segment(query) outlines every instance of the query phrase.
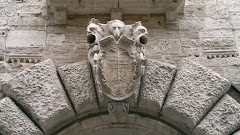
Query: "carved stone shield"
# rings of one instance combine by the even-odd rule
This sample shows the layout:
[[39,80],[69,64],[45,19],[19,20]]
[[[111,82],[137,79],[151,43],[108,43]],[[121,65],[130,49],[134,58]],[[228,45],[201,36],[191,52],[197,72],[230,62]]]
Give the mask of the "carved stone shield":
[[113,99],[117,100],[121,100],[128,97],[129,96],[134,92],[132,88],[135,83],[136,71],[136,64],[137,64],[134,56],[127,50],[126,49],[115,46],[115,47],[107,49],[103,54],[100,66],[101,71],[103,80],[102,82],[104,86],[105,86],[103,90],[106,95]]
[[142,75],[144,75],[145,67],[145,62],[144,49],[147,42],[147,29],[138,22],[131,25],[125,25],[123,21],[118,20],[114,20],[110,21],[106,24],[101,24],[97,19],[92,19],[89,24],[87,28],[88,35],[87,37],[87,41],[89,49],[88,58],[92,68],[93,78],[94,80],[98,98],[100,104],[112,100],[121,101],[131,97],[135,95],[132,100],[138,101],[134,98],[138,95]]

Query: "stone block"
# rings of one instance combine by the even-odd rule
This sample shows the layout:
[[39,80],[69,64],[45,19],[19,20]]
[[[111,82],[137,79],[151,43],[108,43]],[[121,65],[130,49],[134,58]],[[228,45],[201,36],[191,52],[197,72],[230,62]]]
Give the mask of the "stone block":
[[66,40],[65,34],[48,34],[47,37],[47,44],[51,46],[61,46],[66,44],[64,44]]
[[229,8],[228,6],[219,4],[220,5],[215,5],[207,6],[206,13],[209,17],[216,18],[227,18],[225,19],[229,18]]
[[240,27],[240,25],[239,18],[240,20],[240,15],[239,10],[238,12],[234,12],[230,14],[230,21],[233,27],[233,29],[237,29],[237,31]]
[[7,73],[4,73],[0,74],[0,100],[5,97],[5,94],[2,92],[1,85],[11,79],[12,79],[12,75],[11,75]]
[[39,16],[30,16],[32,15],[27,16],[27,14],[24,15],[23,13],[22,16],[17,16],[9,17],[8,20],[8,25],[11,26],[39,26],[37,27],[42,26],[43,29],[44,25],[45,27],[46,21],[43,17]]
[[206,114],[214,105],[218,100],[220,98],[230,89],[231,82],[222,77],[218,74],[207,68],[188,59],[183,59],[179,64],[176,75],[174,81],[170,90],[162,111],[163,117],[174,121],[184,129],[191,131],[196,125]]
[[12,30],[8,32],[7,40],[6,42],[6,46],[7,48],[10,47],[42,47],[46,44],[45,43],[46,32],[42,31],[30,30]]
[[3,98],[5,99],[0,100],[0,134],[5,135],[43,135],[42,131],[21,111],[9,97]]
[[59,135],[85,135],[82,128],[80,123],[78,122],[75,123],[70,126],[66,128],[64,128],[64,130],[59,133],[56,134]]
[[0,25],[7,25],[7,17],[0,17]]
[[159,45],[161,48],[162,54],[169,55],[177,54],[181,53],[181,43],[179,39],[160,39],[162,40],[158,40]]
[[54,13],[54,20],[55,24],[60,25],[66,24],[67,20],[67,15],[66,10],[56,10]]
[[2,85],[2,89],[5,94],[15,100],[23,110],[40,128],[47,134],[53,132],[74,118],[75,114],[73,110],[66,94],[57,75],[56,68],[51,60],[46,60],[34,65],[27,68],[23,71],[19,73],[12,79]]
[[[163,135],[180,135],[182,134],[178,132],[178,131],[171,127],[160,121],[154,120],[155,119],[150,119],[146,117],[138,116],[136,116],[135,121],[135,125],[134,123],[135,128],[139,127],[143,127],[147,129],[148,130],[143,130],[148,132],[150,131],[151,133],[149,134],[154,135],[159,135],[160,132]],[[135,134],[133,135],[137,135],[139,134]],[[150,133],[146,134],[147,135]]]
[[178,18],[178,12],[176,11],[167,11],[166,14],[166,18],[167,22],[176,22]]
[[234,47],[235,45],[235,40],[232,38],[215,38],[211,39],[204,39],[199,41],[198,44],[200,46],[204,48],[209,49],[209,47]]
[[0,3],[0,16],[3,17],[11,17],[15,15],[16,15],[16,8],[15,3],[11,2],[13,3],[8,2],[10,3]]
[[196,127],[193,132],[197,135],[215,135],[219,134],[224,135],[229,135],[235,131],[240,128],[240,105],[238,102],[228,95],[225,95],[207,115]]
[[175,66],[159,62],[159,61],[147,59],[146,62],[146,67],[145,74],[143,77],[141,89],[139,99],[138,107],[138,111],[143,112],[149,114],[149,113],[157,115],[160,111],[161,109],[167,93],[170,87],[172,81],[174,77],[176,71],[176,67]]
[[240,135],[240,130],[239,130],[232,135]]
[[118,19],[118,20],[122,20],[122,9],[118,8],[115,8],[111,9],[111,20]]
[[229,20],[230,19],[215,19],[208,17],[206,17],[205,20],[205,28],[203,29],[212,30],[227,29],[232,29],[232,26]]
[[30,4],[24,5],[22,4],[20,5],[21,4],[17,5],[17,13],[23,15],[23,14],[27,14],[32,15],[30,14],[40,15],[42,11],[45,4]]
[[12,69],[10,65],[4,61],[0,61],[0,74],[3,73],[8,73],[12,71]]
[[200,30],[204,28],[204,20],[199,20],[195,19],[197,20],[183,19],[185,20],[181,19],[179,21],[179,29],[182,30]]
[[93,80],[91,76],[90,66],[88,62],[86,61],[76,63],[67,65],[58,68],[58,71],[63,82],[67,92],[71,100],[78,115],[81,115],[93,113],[97,113],[99,110],[96,95],[94,88]]
[[[204,31],[199,32],[199,35],[200,39],[209,38],[234,38],[234,32],[230,29],[225,29],[227,30],[221,29],[218,30]],[[212,25],[214,24],[209,24]]]
[[99,126],[104,125],[108,123],[105,123],[103,119],[99,116],[95,116],[97,117],[92,117],[84,120],[82,121],[81,122],[82,127],[84,131],[91,130],[91,129],[95,129],[97,127],[101,127]]

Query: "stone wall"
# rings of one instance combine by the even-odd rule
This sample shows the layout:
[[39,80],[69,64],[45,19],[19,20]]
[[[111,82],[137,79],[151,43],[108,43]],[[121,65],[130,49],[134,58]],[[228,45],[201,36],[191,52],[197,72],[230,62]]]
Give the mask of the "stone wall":
[[[140,94],[134,94],[126,99],[118,101],[114,100],[109,101],[108,97],[104,94],[99,96],[100,90],[96,88],[100,84],[92,83],[89,62],[85,61],[67,65],[56,68],[51,60],[46,60],[27,68],[2,85],[2,91],[8,96],[0,100],[0,135],[21,135],[25,134],[42,135],[98,135],[123,134],[127,132],[131,135],[147,134],[156,135],[229,135],[234,133],[238,134],[240,127],[240,103],[226,93],[231,88],[231,82],[209,69],[188,59],[182,59],[178,67],[157,61],[153,60],[147,60],[146,70],[140,89],[135,90]],[[104,109],[104,105],[109,107]],[[174,76],[175,70],[177,74]]]
[[[237,20],[240,19],[240,0],[186,0],[184,15],[180,15],[178,21],[178,25],[171,26],[166,24],[166,19],[165,15],[127,15],[123,14],[123,21],[127,24],[131,24],[137,21],[142,21],[143,26],[147,27],[149,34],[149,42],[146,48],[146,57],[156,59],[176,65],[181,58],[189,57],[199,63],[212,69],[221,75],[229,79],[240,87],[240,65],[238,56],[240,43],[240,22]],[[54,16],[47,4],[47,0],[0,0],[0,41],[1,49],[0,53],[3,59],[8,62],[34,63],[50,58],[55,62],[55,65],[60,66],[78,61],[85,60],[87,55],[86,38],[86,27],[91,18],[97,18],[101,23],[105,23],[111,19],[110,14],[98,15],[85,15],[67,14],[67,25],[54,25]],[[19,66],[26,66],[23,63]],[[15,68],[17,73],[19,68]],[[11,64],[17,67],[16,64]]]

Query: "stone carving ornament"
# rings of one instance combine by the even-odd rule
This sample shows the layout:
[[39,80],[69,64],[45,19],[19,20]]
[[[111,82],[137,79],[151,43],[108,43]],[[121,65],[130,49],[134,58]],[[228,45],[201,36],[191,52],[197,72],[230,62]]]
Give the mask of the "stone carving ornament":
[[145,66],[144,65],[145,58],[144,53],[144,46],[146,45],[148,37],[147,36],[147,29],[141,25],[141,21],[131,25],[125,25],[123,21],[117,20],[113,20],[106,23],[108,24],[102,24],[96,19],[92,19],[89,23],[87,30],[87,41],[89,49],[88,58],[92,68],[97,89],[98,92],[104,94],[108,97],[114,100],[120,101],[125,99],[131,96],[135,92],[136,88],[136,84],[139,79],[144,73]]

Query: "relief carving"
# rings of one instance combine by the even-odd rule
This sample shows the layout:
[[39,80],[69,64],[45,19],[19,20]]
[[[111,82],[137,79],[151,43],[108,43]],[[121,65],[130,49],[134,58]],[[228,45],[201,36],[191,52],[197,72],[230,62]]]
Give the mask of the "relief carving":
[[112,102],[114,103],[109,103],[108,106],[108,110],[111,122],[114,123],[125,123],[127,119],[127,117],[129,110],[129,105],[128,103],[116,102]]
[[125,25],[123,21],[117,20],[113,20],[106,23],[108,24],[101,24],[97,19],[92,19],[89,23],[87,30],[87,41],[89,49],[88,58],[93,70],[96,86],[98,92],[104,94],[108,97],[114,100],[120,101],[125,99],[131,96],[136,90],[135,86],[138,82],[140,77],[144,74],[145,64],[144,48],[147,43],[147,29],[138,22],[134,24],[130,25]]

